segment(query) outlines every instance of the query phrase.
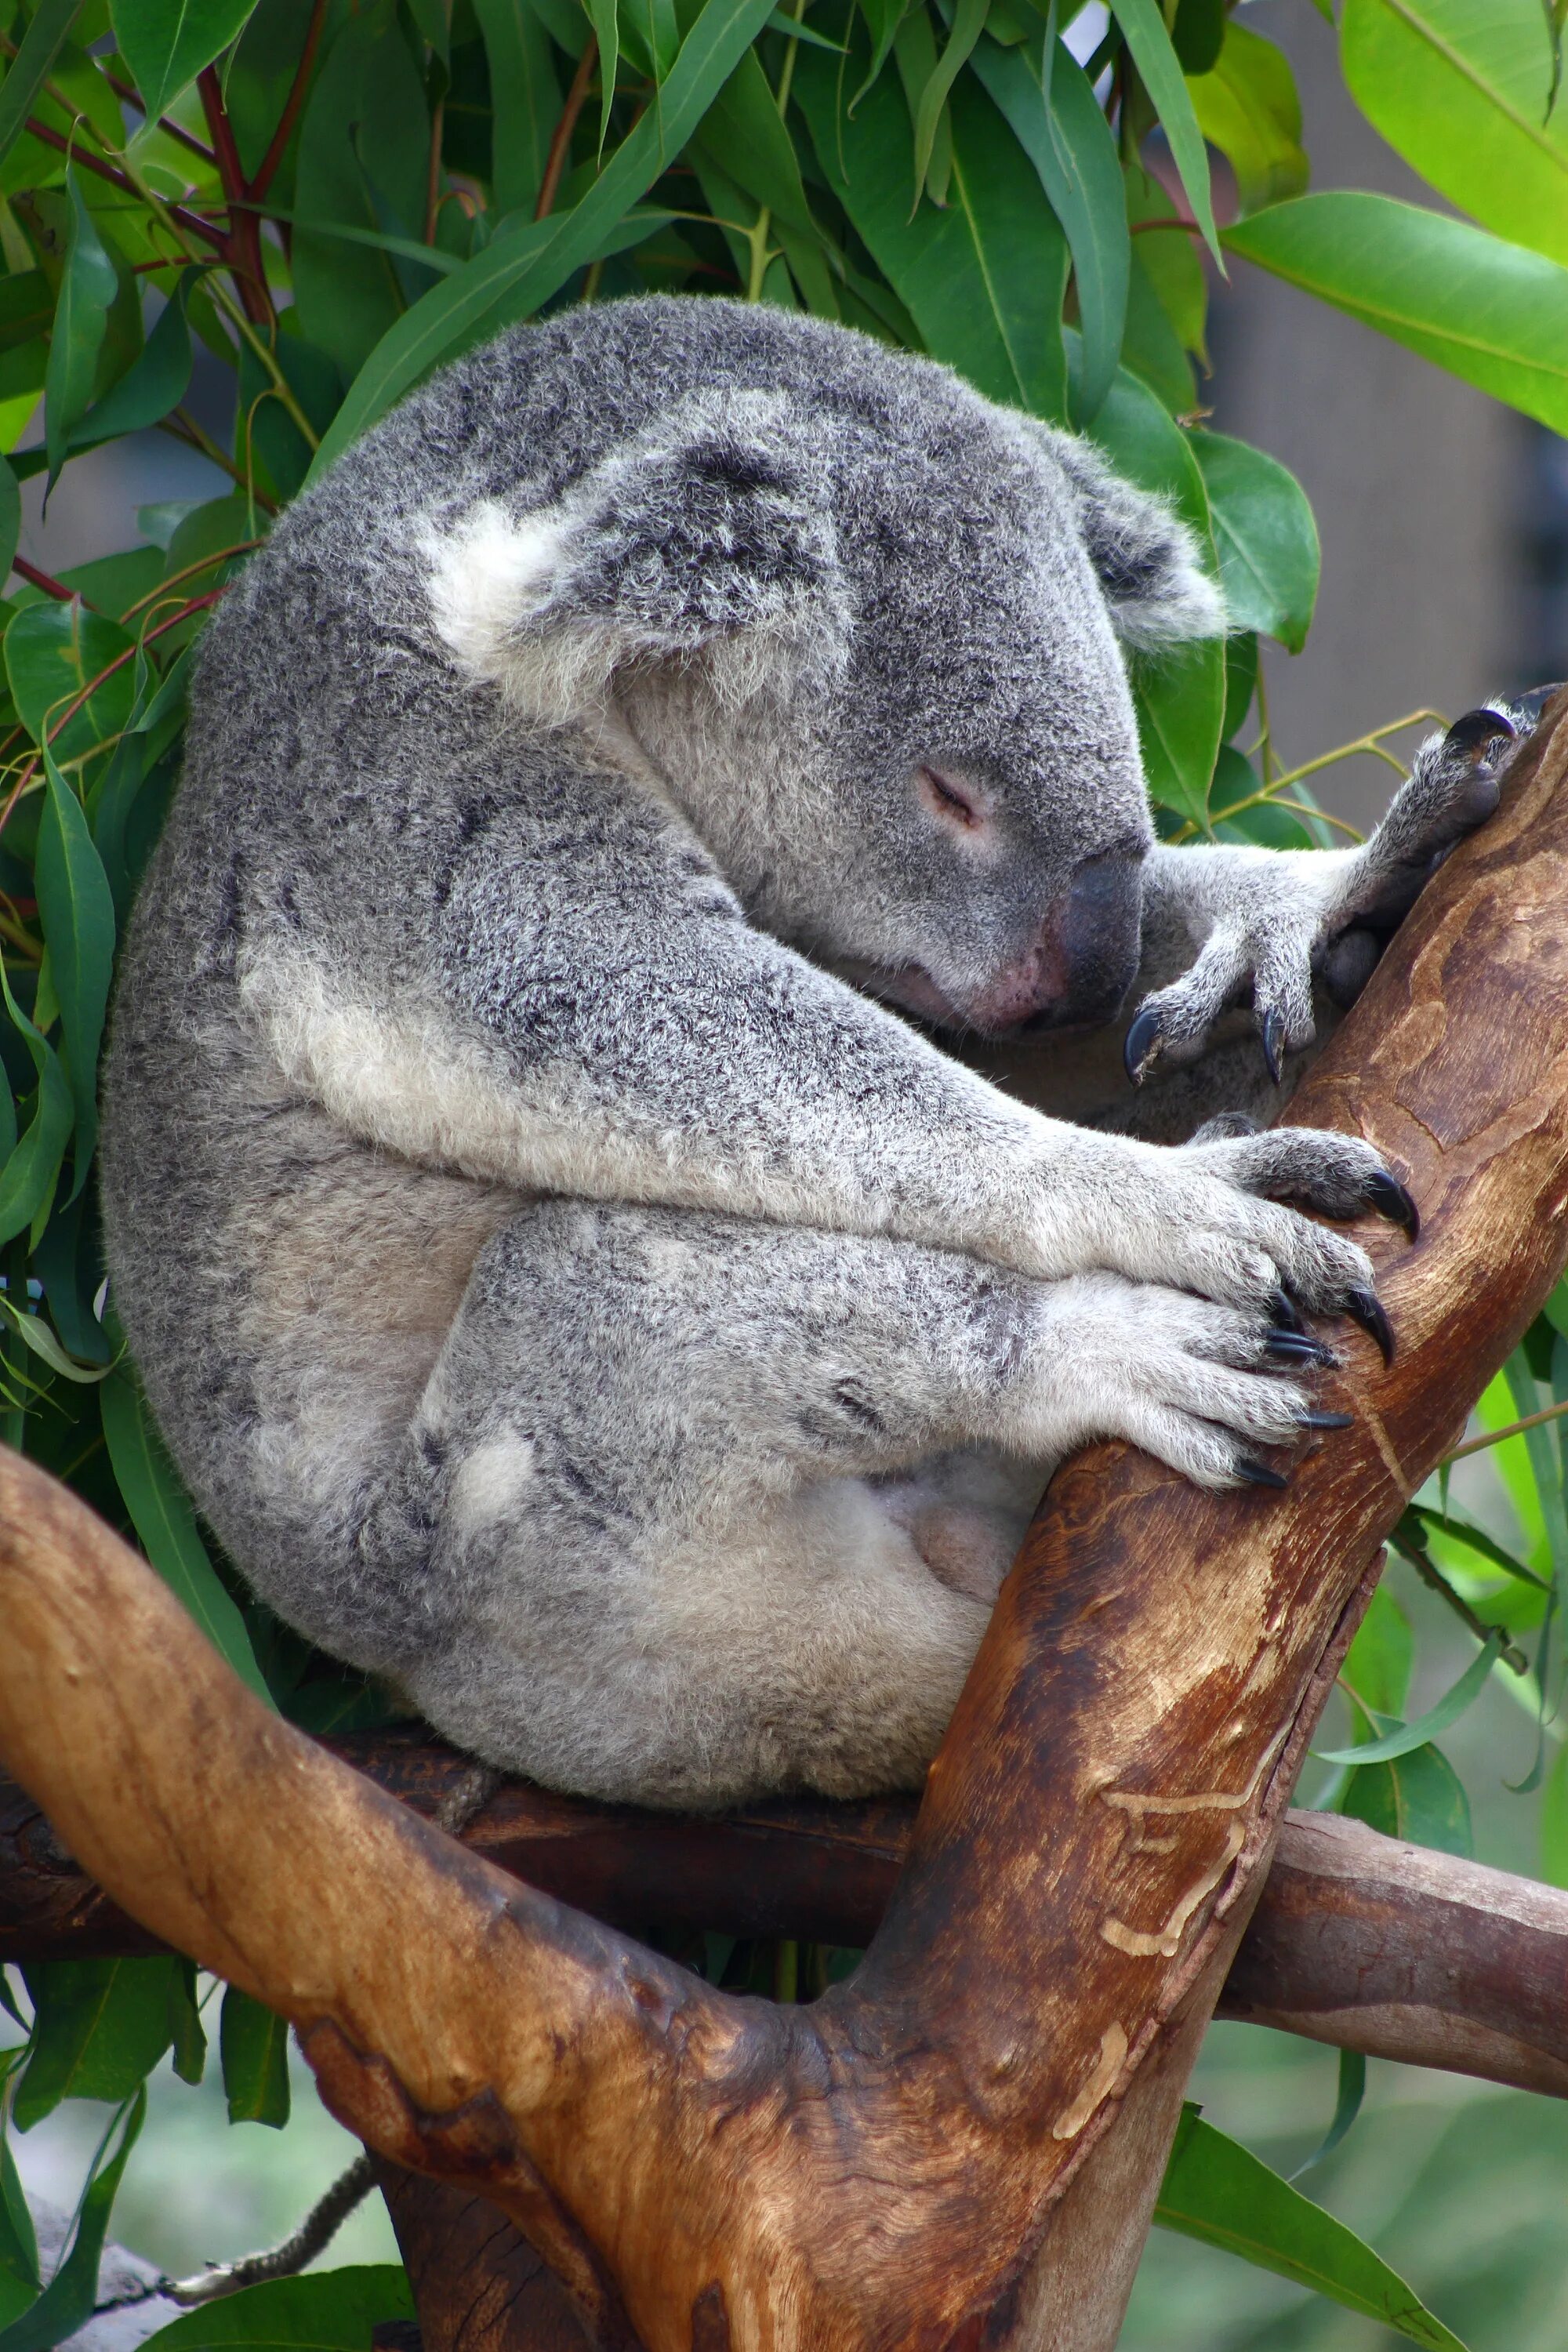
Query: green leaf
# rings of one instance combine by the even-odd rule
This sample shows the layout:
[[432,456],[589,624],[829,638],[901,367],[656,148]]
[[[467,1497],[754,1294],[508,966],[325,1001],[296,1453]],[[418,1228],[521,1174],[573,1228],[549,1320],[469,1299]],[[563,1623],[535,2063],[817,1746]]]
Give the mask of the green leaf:
[[608,131],[617,77],[619,58],[619,26],[617,0],[584,0],[598,48],[598,68],[601,83],[601,100],[598,151],[601,157]]
[[[1227,745],[1245,722],[1253,701],[1258,673],[1258,649],[1256,633],[1233,631],[1226,640],[1226,700],[1222,732]],[[1244,792],[1255,789],[1256,780],[1244,788]]]
[[1542,0],[1344,0],[1341,37],[1342,66],[1349,90],[1377,130],[1440,194],[1497,234],[1568,264],[1568,116],[1552,102],[1553,71],[1551,32]]
[[1321,551],[1311,508],[1295,478],[1272,457],[1243,442],[1215,433],[1194,431],[1187,437],[1205,480],[1229,624],[1234,629],[1264,631],[1295,652],[1301,650],[1311,620],[1319,582]]
[[286,2021],[252,1997],[231,1986],[226,1990],[221,2011],[220,2055],[230,2123],[251,2120],[280,2129],[289,2122],[290,2104]]
[[1121,29],[1138,71],[1159,118],[1196,223],[1217,260],[1221,256],[1214,221],[1206,151],[1183,72],[1157,0],[1111,0],[1111,11]]
[[1225,232],[1226,249],[1245,257],[1560,432],[1568,432],[1568,268],[1460,222],[1378,194],[1329,191],[1268,208]]
[[256,1661],[241,1614],[216,1575],[197,1531],[194,1513],[151,1421],[139,1384],[126,1367],[119,1367],[100,1391],[104,1434],[114,1475],[132,1522],[152,1564],[228,1664],[256,1694],[271,1706],[270,1695]]
[[0,87],[0,159],[8,152],[22,131],[75,20],[81,0],[40,0]]
[[1115,139],[1082,68],[1063,44],[1048,37],[1039,58],[1050,68],[1047,92],[1031,48],[1003,48],[989,38],[979,42],[973,68],[1029,158],[1068,240],[1075,276],[1082,350],[1073,419],[1080,428],[1096,415],[1108,393],[1119,362],[1127,306],[1131,249]]
[[21,2183],[4,2119],[0,2116],[0,2276],[37,2294],[40,2284],[37,2240],[30,2210]]
[[110,11],[117,46],[144,100],[149,118],[155,121],[239,33],[251,11],[255,0],[111,0]]
[[1437,1536],[1462,1546],[1514,1578],[1541,1591],[1550,1591],[1551,1585],[1486,1531],[1451,1511],[1444,1513],[1418,1502],[1408,1507],[1406,1517],[1415,1519],[1417,1536]]
[[1348,1652],[1342,1671],[1342,1679],[1367,1708],[1381,1716],[1399,1716],[1405,1703],[1414,1658],[1414,1636],[1409,1618],[1384,1583],[1378,1586]]
[[1391,1762],[1353,1769],[1337,1810],[1385,1834],[1468,1858],[1473,1849],[1469,1806],[1462,1785],[1440,1749],[1426,1745]]
[[85,1181],[96,1141],[98,1058],[113,965],[116,931],[114,908],[109,883],[79,799],[65,782],[49,751],[45,747],[46,797],[38,831],[35,888],[62,1022],[62,1060],[75,1100],[74,1199]]
[[34,1112],[26,1130],[0,1170],[0,1243],[9,1241],[30,1225],[51,1193],[75,1118],[71,1090],[58,1057],[37,1026],[21,1011],[13,995],[4,959],[0,959],[0,995],[32,1061],[37,1080]]
[[1301,146],[1301,113],[1293,74],[1283,50],[1233,20],[1227,26],[1222,52],[1213,70],[1188,81],[1197,121],[1206,139],[1229,160],[1235,174],[1240,208],[1244,215],[1305,192],[1310,177],[1308,159]]
[[[123,728],[133,704],[134,688],[132,662],[120,658],[133,652],[135,640],[119,625],[74,600],[68,604],[49,598],[16,612],[5,631],[4,645],[5,674],[21,723],[37,744],[51,739],[52,754],[62,766],[74,761]],[[67,718],[68,709],[86,692],[82,706]],[[112,676],[103,676],[119,660]]]
[[111,2120],[93,2160],[68,2249],[41,2296],[11,2325],[0,2330],[0,2352],[50,2352],[82,2327],[94,2310],[99,2271],[112,2207],[123,2170],[145,2117],[145,2089],[141,2087]]
[[[1179,647],[1156,661],[1141,662],[1134,672],[1133,686],[1149,791],[1156,802],[1202,826],[1206,822],[1209,789],[1220,744],[1225,706],[1224,640],[1215,639]],[[1095,422],[1091,436],[1119,469],[1141,486],[1170,499],[1197,536],[1200,545],[1212,549],[1208,497],[1189,440],[1146,386],[1122,369]]]
[[423,219],[429,131],[424,89],[394,1],[379,0],[362,14],[348,16],[316,79],[301,121],[296,173],[293,272],[300,327],[306,340],[330,355],[348,383],[386,333],[403,319],[408,304],[395,254],[384,249],[366,250],[343,243],[345,227],[410,239]]
[[984,394],[1062,421],[1067,412],[1066,357],[1059,316],[1068,260],[1066,243],[1034,168],[973,79],[963,78],[951,99],[953,149],[950,200],[944,210],[923,202],[911,219],[913,183],[905,111],[891,81],[879,82],[850,116],[838,116],[838,74],[830,60],[814,55],[798,58],[795,86],[824,172],[862,239],[914,318],[928,351],[955,366]]
[[218,2347],[248,2347],[248,2352],[293,2352],[293,2347],[310,2347],[310,2352],[369,2352],[373,2329],[384,2321],[411,2320],[416,2315],[405,2273],[399,2264],[347,2267],[258,2284],[183,2315],[145,2340],[142,2352],[216,2352]]
[[1294,2182],[1326,2160],[1341,2145],[1358,2118],[1364,2098],[1366,2081],[1366,2056],[1358,2051],[1342,2050],[1339,2054],[1338,2081],[1335,2109],[1327,2132],[1321,2142],[1289,2178]]
[[497,214],[533,214],[562,100],[552,46],[543,24],[528,0],[474,0],[488,59],[492,112],[492,189]]
[[163,2055],[171,2041],[169,1973],[177,1962],[158,1958],[64,1960],[29,1966],[23,1971],[37,2015],[28,2056],[16,2090],[14,2113],[18,2130],[27,2131],[68,2097],[121,2101],[130,2096]]
[[1196,2108],[1188,2103],[1184,2111],[1153,2217],[1157,2224],[1237,2255],[1329,2297],[1346,2308],[1378,2321],[1431,2352],[1465,2352],[1464,2344],[1426,2310],[1409,2286],[1356,2234],[1298,2191],[1248,2150],[1203,2121]]
[[1434,1706],[1410,1725],[1398,1724],[1371,1743],[1339,1750],[1311,1751],[1320,1762],[1361,1768],[1392,1762],[1426,1746],[1459,1718],[1480,1694],[1503,1645],[1503,1634],[1495,1631],[1454,1685]]
[[190,380],[193,354],[185,312],[192,278],[184,272],[178,289],[161,313],[139,356],[128,371],[84,415],[71,432],[69,445],[72,452],[153,426],[164,417],[184,399]]
[[1558,1887],[1568,1887],[1568,1746],[1560,1747],[1547,1774],[1542,1792],[1539,1826],[1542,1875],[1547,1883]]
[[46,441],[50,487],[66,461],[71,432],[91,400],[99,357],[120,281],[84,201],[75,168],[68,165],[65,176],[68,203],[66,253],[56,305],[46,375]]
[[109,1366],[77,1360],[67,1351],[57,1335],[42,1316],[15,1308],[8,1298],[2,1301],[13,1328],[27,1347],[56,1374],[77,1385],[95,1385],[108,1375]]
[[206,2048],[206,2039],[196,1995],[196,1973],[195,1964],[182,1957],[175,1959],[169,1984],[170,2024],[174,2071],[180,2079],[192,2085],[199,2084],[204,2076]]
[[585,262],[662,171],[667,155],[684,144],[770,13],[772,0],[705,0],[661,93],[665,148],[651,108],[645,113],[577,205],[506,237],[499,236],[457,275],[430,290],[385,334],[359,373],[312,463],[310,478],[316,479],[332,459],[431,369],[510,321],[529,315]]
[[959,72],[972,53],[984,27],[990,0],[957,0],[948,38],[921,93],[915,112],[913,182],[917,199],[925,187],[938,126]]

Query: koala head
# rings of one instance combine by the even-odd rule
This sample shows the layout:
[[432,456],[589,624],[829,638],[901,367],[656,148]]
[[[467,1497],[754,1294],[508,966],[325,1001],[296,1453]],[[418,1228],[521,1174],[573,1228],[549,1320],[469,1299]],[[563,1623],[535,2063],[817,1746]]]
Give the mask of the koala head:
[[537,721],[633,736],[759,923],[879,995],[940,1024],[995,1032],[1023,1024],[1078,1025],[1114,1015],[1138,962],[1142,861],[1152,837],[1123,648],[1153,649],[1223,628],[1223,609],[1189,535],[1164,505],[1120,479],[1086,443],[983,401],[946,371],[812,322],[813,370],[793,381],[704,383],[666,404],[543,506],[481,505],[447,541],[434,573],[437,624],[466,667],[495,681]]

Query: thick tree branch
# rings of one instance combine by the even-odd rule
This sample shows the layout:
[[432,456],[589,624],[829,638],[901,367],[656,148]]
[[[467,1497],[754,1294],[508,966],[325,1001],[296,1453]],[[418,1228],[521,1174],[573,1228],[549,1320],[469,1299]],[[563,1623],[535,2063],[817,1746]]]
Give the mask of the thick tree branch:
[[[1357,1822],[1296,1811],[1287,1814],[1268,1877],[1220,1998],[1219,2013],[1413,2064],[1433,2066],[1557,2095],[1568,2095],[1568,1892],[1384,1837]],[[916,1810],[912,1799],[849,1805],[816,1800],[776,1803],[709,1820],[599,1806],[509,1781],[498,1789],[461,1833],[469,1851],[541,1890],[629,1932],[715,1932],[865,1947],[877,1932],[908,1851]],[[0,1961],[131,1955],[163,1948],[75,1867],[30,1797],[0,1780]],[[359,1771],[430,1819],[472,1768],[447,1746],[395,1733],[327,1742]]]
[[15,1456],[0,1462],[0,1751],[89,1870],[150,1927],[293,2020],[330,2105],[382,2156],[489,2198],[540,2248],[601,2346],[861,2352],[873,2346],[1109,2347],[1191,2055],[1268,1864],[1290,1781],[1390,1528],[1561,1271],[1568,1187],[1567,730],[1518,762],[1498,816],[1444,866],[1292,1108],[1293,1118],[1367,1134],[1408,1178],[1426,1220],[1416,1247],[1373,1236],[1402,1353],[1390,1369],[1355,1335],[1331,1402],[1354,1407],[1355,1425],[1305,1453],[1288,1494],[1205,1495],[1125,1448],[1092,1448],[1058,1475],[1004,1591],[928,1786],[889,1907],[856,1977],[803,2010],[736,1999],[481,1861],[264,1710],[216,1659],[159,1580],[77,1502]]

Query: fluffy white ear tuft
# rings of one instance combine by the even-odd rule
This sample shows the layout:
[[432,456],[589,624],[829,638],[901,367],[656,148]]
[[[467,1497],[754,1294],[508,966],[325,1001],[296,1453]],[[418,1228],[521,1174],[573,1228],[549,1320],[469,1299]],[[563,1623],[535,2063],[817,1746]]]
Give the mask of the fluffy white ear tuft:
[[426,536],[432,614],[439,633],[468,676],[500,686],[510,700],[549,724],[586,717],[602,706],[616,665],[638,659],[700,661],[724,698],[746,696],[843,663],[850,622],[826,486],[811,437],[780,396],[745,392],[694,396],[608,454],[553,506],[516,515],[490,500],[476,506],[451,529]]
[[1065,471],[1076,500],[1079,528],[1120,638],[1128,647],[1142,651],[1222,635],[1227,625],[1221,588],[1204,569],[1197,538],[1166,501],[1121,477],[1091,444],[1073,435],[1047,429],[1040,436]]

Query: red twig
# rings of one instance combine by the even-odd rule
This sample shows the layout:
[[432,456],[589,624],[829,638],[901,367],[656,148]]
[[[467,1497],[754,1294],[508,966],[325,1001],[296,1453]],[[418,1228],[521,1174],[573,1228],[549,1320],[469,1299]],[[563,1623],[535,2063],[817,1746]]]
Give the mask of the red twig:
[[76,593],[52,575],[34,565],[17,554],[13,557],[12,569],[31,584],[57,601],[70,603]]
[[[210,165],[216,161],[213,151],[176,121],[166,116],[157,117],[157,128]],[[105,70],[102,77],[116,95],[137,109],[146,118],[147,112],[145,102],[132,85]]]
[[270,328],[275,324],[275,315],[266,280],[258,219],[253,212],[240,208],[249,193],[216,68],[209,65],[198,77],[197,83],[223,188],[229,204],[230,227],[223,247],[226,259],[250,323]]
[[315,0],[297,68],[273,137],[245,193],[256,199],[265,194],[284,156],[306,93],[324,27],[328,0]]
[[535,220],[544,219],[552,211],[564,168],[571,138],[589,89],[598,53],[597,37],[591,33],[580,59],[550,144],[535,212]]
[[[141,193],[126,173],[82,149],[73,147],[66,139],[35,117],[27,118],[26,127],[28,133],[122,191],[139,196]],[[227,240],[214,224],[177,204],[168,204],[165,208],[171,217],[190,234],[199,236],[221,251]]]

